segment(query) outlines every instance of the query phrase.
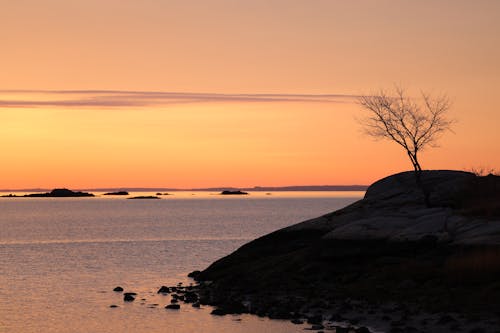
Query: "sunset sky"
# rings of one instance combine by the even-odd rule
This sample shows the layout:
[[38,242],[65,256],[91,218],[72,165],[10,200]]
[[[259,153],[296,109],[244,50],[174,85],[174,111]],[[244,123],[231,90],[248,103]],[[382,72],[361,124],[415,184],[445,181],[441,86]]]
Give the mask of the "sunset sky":
[[392,142],[374,141],[362,133],[356,119],[363,116],[355,97],[400,84],[416,97],[421,89],[437,94],[446,93],[453,103],[450,115],[457,120],[453,132],[443,136],[438,147],[422,152],[422,167],[445,169],[500,168],[500,1],[434,1],[266,0],[189,1],[183,0],[0,0],[0,139],[1,145],[0,188],[174,187],[319,185],[324,184],[367,184],[392,173],[410,169],[411,165],[405,153]]

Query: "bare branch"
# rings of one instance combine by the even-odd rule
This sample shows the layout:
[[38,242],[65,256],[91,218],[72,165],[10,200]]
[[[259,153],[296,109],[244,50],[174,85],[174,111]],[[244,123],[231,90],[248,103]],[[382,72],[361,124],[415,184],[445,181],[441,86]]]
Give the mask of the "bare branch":
[[421,92],[421,99],[417,101],[407,96],[405,90],[399,86],[395,86],[391,96],[382,90],[377,94],[359,97],[358,103],[368,114],[360,122],[366,134],[377,139],[388,139],[403,147],[407,153],[416,171],[422,170],[418,161],[418,152],[429,146],[434,147],[442,134],[451,129],[453,121],[446,117],[451,105],[447,96],[441,96],[433,97],[425,92]]

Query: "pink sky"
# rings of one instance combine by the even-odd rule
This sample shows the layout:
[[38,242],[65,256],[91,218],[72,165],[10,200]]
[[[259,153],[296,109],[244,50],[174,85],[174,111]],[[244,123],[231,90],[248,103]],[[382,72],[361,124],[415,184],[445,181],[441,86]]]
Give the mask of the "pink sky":
[[497,101],[500,88],[500,1],[202,1],[55,1],[20,0],[3,3],[0,15],[0,38],[2,45],[0,92],[0,137],[2,148],[0,188],[151,186],[181,187],[330,184],[368,184],[383,176],[412,168],[404,152],[391,142],[374,142],[362,134],[355,118],[362,116],[354,96],[401,84],[416,96],[421,89],[448,95],[454,104],[449,115],[458,120],[453,131],[442,138],[440,147],[422,152],[421,161],[424,168],[463,169],[483,167],[500,169],[500,112]]

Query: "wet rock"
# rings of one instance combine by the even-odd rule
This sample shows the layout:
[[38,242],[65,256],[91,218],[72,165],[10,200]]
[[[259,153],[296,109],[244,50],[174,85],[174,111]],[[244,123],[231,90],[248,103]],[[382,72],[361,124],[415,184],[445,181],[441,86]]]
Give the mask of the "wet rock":
[[184,298],[184,302],[189,303],[193,303],[198,301],[198,295],[196,293],[189,291],[185,293]]
[[269,311],[268,316],[269,318],[274,319],[289,319],[292,317],[291,313],[288,309],[281,307],[272,307]]
[[347,333],[349,332],[349,328],[347,327],[335,326],[335,332],[338,333]]
[[114,288],[113,291],[118,292],[123,292],[124,289],[122,287],[118,286]]
[[214,309],[211,313],[211,315],[223,316],[227,314],[225,311],[219,308]]
[[118,306],[114,304],[109,306],[111,308],[117,308]]
[[318,314],[318,315],[311,316],[307,318],[307,323],[310,324],[322,324],[323,320],[323,319],[322,315]]
[[196,279],[200,276],[201,272],[202,271],[196,270],[194,271],[189,273],[188,276],[189,277],[195,279],[193,280],[198,280]]
[[312,324],[311,330],[320,330],[324,329],[324,326],[320,324],[314,324],[313,326]]
[[131,302],[135,300],[135,299],[134,295],[133,295],[129,293],[125,293],[124,296],[124,301],[127,302]]
[[180,305],[178,304],[170,304],[165,307],[167,309],[179,310],[180,309]]
[[196,302],[192,304],[192,307],[196,308],[200,308],[200,303],[198,302]]
[[165,286],[161,286],[159,290],[158,289],[157,293],[161,293],[165,294],[170,292],[170,291],[169,287]]

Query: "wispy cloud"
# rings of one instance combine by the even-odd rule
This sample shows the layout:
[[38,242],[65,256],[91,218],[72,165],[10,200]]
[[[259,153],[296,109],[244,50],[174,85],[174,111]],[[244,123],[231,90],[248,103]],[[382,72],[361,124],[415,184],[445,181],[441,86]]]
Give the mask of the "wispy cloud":
[[110,90],[0,90],[0,108],[38,108],[45,107],[68,108],[81,108],[85,107],[94,108],[116,108],[165,106],[179,104],[221,102],[264,102],[268,103],[285,102],[336,103],[343,103],[351,101],[358,96],[353,95],[331,94],[235,94],[170,92],[154,91],[132,91]]

